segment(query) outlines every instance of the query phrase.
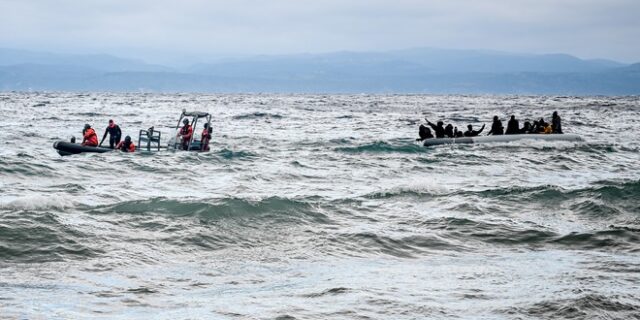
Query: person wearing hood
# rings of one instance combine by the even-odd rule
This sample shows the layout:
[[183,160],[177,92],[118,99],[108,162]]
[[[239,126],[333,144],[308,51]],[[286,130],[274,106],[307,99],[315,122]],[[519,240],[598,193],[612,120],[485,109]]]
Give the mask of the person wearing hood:
[[504,133],[504,128],[501,121],[498,117],[499,116],[494,116],[493,119],[493,121],[491,129],[488,134],[489,135],[503,135]]
[[557,112],[558,111],[554,111],[552,115],[552,133],[557,134],[562,134],[561,121],[561,119]]
[[505,133],[505,134],[509,135],[514,134],[519,134],[520,132],[519,123],[516,119],[514,115],[513,114],[508,122],[507,129]]
[[83,140],[81,145],[84,146],[97,147],[98,145],[98,138],[95,131],[89,124],[85,124],[83,132]]
[[120,143],[121,137],[121,130],[119,126],[111,119],[110,119],[107,127],[105,131],[102,139],[99,145],[100,146],[101,146],[105,139],[107,135],[108,133],[109,135],[109,148],[113,149],[116,146]]

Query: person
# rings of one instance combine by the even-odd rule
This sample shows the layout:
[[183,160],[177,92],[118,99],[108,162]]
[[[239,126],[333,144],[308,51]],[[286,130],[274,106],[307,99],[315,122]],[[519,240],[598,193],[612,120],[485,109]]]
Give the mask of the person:
[[504,128],[501,121],[498,117],[499,116],[494,116],[493,119],[493,121],[491,129],[488,134],[489,135],[503,135],[504,133]]
[[450,124],[448,124],[445,128],[445,136],[449,138],[453,138],[454,136],[453,126]]
[[424,125],[422,123],[419,127],[419,138],[415,140],[418,141],[422,141],[428,139],[434,138],[434,137],[431,132],[431,130],[427,127]]
[[470,123],[467,127],[468,129],[464,134],[465,137],[472,137],[477,136],[484,130],[485,126],[484,123],[482,126],[480,130],[473,130],[473,128],[471,124]]
[[98,138],[96,134],[94,129],[88,124],[85,124],[83,132],[83,142],[80,144],[83,146],[97,147],[98,145]]
[[189,148],[190,141],[193,133],[193,129],[191,125],[189,124],[189,120],[184,118],[183,122],[184,126],[179,130],[178,137],[182,138],[181,143],[181,145],[183,150],[188,150]]
[[525,121],[523,128],[520,129],[519,133],[522,134],[526,134],[531,132],[532,131],[532,127],[530,122],[529,121]]
[[554,111],[552,115],[552,133],[557,134],[563,134],[561,126],[561,119],[557,112],[558,111]]
[[107,135],[108,133],[109,135],[109,148],[113,149],[115,145],[116,146],[120,143],[121,137],[121,130],[119,126],[111,119],[110,118],[107,128],[106,128],[102,139],[99,145],[100,146],[101,146],[105,139]]
[[454,127],[454,131],[453,134],[455,138],[458,138],[463,137],[463,133],[462,131],[458,131],[457,127]]
[[209,151],[209,142],[211,139],[212,128],[210,128],[209,123],[205,123],[204,126],[201,137],[201,150],[204,151]]
[[508,122],[507,129],[505,133],[506,134],[508,135],[513,134],[517,134],[520,132],[518,119],[517,121],[514,116],[513,114]]
[[545,134],[549,134],[553,133],[552,125],[549,123],[544,123],[543,132]]
[[132,141],[130,136],[126,136],[124,140],[118,143],[118,144],[116,147],[116,149],[124,152],[134,152],[136,148],[134,143]]
[[443,126],[443,122],[438,120],[437,125],[435,125],[425,118],[425,121],[426,120],[428,125],[434,130],[436,138],[444,138],[445,136],[445,129]]
[[543,120],[545,119],[541,118],[540,119],[538,122],[538,128],[537,133],[545,133],[545,128],[549,125]]

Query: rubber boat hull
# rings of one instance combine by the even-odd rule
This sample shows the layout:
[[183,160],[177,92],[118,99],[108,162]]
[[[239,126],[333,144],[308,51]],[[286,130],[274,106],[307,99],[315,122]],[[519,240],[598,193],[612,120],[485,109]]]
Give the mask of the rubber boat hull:
[[92,153],[102,153],[112,151],[114,150],[109,148],[95,147],[83,146],[80,144],[63,141],[55,141],[53,146],[61,156],[64,156],[89,152]]
[[506,135],[467,137],[457,138],[435,138],[424,140],[424,146],[431,146],[451,144],[466,144],[489,143],[493,143],[508,142],[522,140],[532,140],[555,141],[563,141],[576,142],[583,141],[582,137],[575,134],[517,134],[513,135]]

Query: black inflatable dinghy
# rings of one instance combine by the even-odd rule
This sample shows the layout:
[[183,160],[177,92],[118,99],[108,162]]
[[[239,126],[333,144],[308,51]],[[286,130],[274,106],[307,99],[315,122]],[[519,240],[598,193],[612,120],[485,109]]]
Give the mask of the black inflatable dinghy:
[[102,153],[107,152],[115,150],[114,149],[99,147],[82,146],[81,144],[74,143],[63,141],[55,141],[53,146],[61,156],[71,155],[76,154],[88,152],[97,153]]

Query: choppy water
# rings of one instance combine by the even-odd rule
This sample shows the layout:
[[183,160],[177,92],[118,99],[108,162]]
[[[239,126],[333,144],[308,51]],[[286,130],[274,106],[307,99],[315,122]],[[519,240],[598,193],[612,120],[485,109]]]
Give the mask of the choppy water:
[[[383,319],[445,318],[640,318],[640,98],[621,98],[428,96],[217,95],[89,94],[2,93],[0,101],[0,318],[230,318],[324,319],[328,318]],[[211,153],[99,154],[59,157],[51,147],[55,140],[78,136],[85,121],[96,125],[100,135],[109,118],[114,118],[128,135],[153,125],[168,134],[182,108],[213,112],[214,140]],[[447,119],[460,126],[514,113],[522,119],[549,115],[556,109],[562,115],[564,131],[584,135],[586,143],[524,143],[425,148],[414,143],[421,118]]]

